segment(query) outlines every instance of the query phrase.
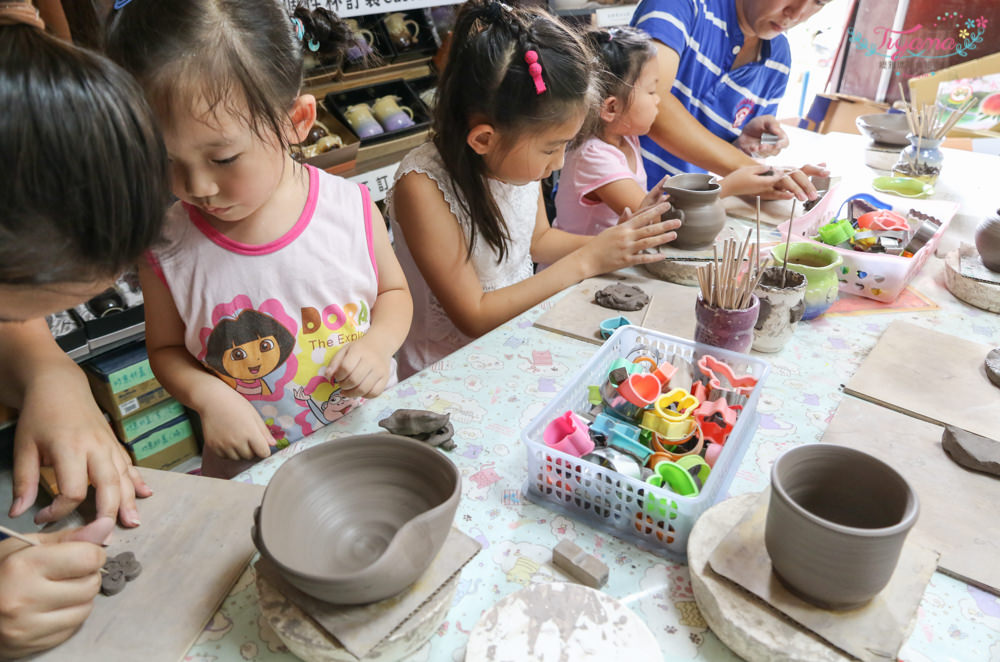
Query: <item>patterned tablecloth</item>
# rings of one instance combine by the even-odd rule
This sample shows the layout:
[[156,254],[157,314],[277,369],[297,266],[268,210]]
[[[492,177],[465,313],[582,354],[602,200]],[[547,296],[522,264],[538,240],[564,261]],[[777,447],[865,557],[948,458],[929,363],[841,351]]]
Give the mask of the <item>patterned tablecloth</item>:
[[[525,452],[518,433],[595,350],[594,346],[535,328],[532,323],[556,298],[508,323],[314,435],[252,468],[237,479],[263,485],[288,456],[332,437],[380,430],[375,422],[397,408],[416,408],[451,413],[458,448],[450,454],[464,476],[464,490],[455,525],[482,543],[481,553],[464,569],[450,614],[430,642],[409,659],[417,661],[463,660],[467,637],[481,614],[502,597],[531,583],[566,579],[550,564],[552,546],[565,537],[601,558],[612,570],[605,592],[624,601],[643,618],[659,641],[666,659],[736,660],[706,627],[692,596],[687,566],[670,563],[584,525],[527,502],[519,492],[526,477]],[[843,395],[841,389],[891,321],[901,319],[992,345],[1000,344],[1000,316],[971,308],[956,300],[943,286],[942,261],[933,257],[898,304],[870,306],[866,300],[849,297],[828,315],[800,324],[790,343],[778,354],[762,355],[773,367],[759,403],[760,425],[730,489],[730,495],[766,489],[769,469],[776,456],[791,445],[818,441]],[[917,625],[900,656],[907,661],[1000,659],[1000,598],[938,573],[933,576],[920,606]],[[260,616],[252,571],[248,568],[186,659],[194,661],[246,659],[260,662],[293,659]]]

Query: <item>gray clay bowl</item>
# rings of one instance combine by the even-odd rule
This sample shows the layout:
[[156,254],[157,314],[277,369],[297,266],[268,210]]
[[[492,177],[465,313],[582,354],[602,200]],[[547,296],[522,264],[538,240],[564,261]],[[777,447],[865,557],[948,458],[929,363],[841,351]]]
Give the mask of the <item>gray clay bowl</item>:
[[461,494],[461,479],[457,467],[438,450],[404,437],[383,433],[347,437],[331,440],[292,456],[276,471],[265,491],[252,534],[259,552],[274,563],[283,578],[298,589],[322,601],[335,604],[365,604],[385,599],[409,587],[427,568],[448,536]]
[[771,473],[771,496],[766,520],[765,543],[776,576],[795,594],[823,608],[846,609],[865,604],[890,581],[907,534],[917,520],[919,508],[916,494],[906,480],[889,465],[863,451],[831,444],[811,443],[788,450],[776,460]]
[[907,146],[909,142],[906,136],[909,132],[909,128],[905,113],[878,113],[863,115],[856,118],[856,126],[863,135],[876,142],[887,145]]

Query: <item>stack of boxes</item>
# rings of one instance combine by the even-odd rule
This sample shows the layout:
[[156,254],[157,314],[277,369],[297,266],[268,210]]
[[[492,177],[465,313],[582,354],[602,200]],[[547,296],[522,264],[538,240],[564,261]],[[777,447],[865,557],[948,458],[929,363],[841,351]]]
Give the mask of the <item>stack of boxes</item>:
[[155,378],[150,367],[144,343],[136,343],[100,356],[83,365],[96,401],[109,418],[116,435],[125,446],[136,465],[163,470],[169,470],[197,454],[198,448],[191,423],[182,405],[168,394]]

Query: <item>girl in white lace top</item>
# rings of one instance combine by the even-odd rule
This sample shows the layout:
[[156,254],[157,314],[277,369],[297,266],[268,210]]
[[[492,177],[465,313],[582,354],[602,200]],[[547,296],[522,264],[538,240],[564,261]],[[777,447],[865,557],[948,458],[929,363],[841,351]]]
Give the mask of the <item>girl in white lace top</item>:
[[[434,119],[435,139],[411,152],[401,163],[388,204],[398,254],[413,295],[414,315],[410,333],[397,356],[401,380],[583,278],[660,258],[641,252],[674,239],[678,221],[658,221],[668,204],[660,201],[596,237],[574,235],[549,227],[538,182],[562,166],[566,146],[576,137],[593,106],[592,70],[594,58],[582,41],[559,20],[540,11],[516,8],[488,0],[473,0],[465,4],[457,18],[447,66],[442,74]],[[532,261],[552,265],[533,276]]]

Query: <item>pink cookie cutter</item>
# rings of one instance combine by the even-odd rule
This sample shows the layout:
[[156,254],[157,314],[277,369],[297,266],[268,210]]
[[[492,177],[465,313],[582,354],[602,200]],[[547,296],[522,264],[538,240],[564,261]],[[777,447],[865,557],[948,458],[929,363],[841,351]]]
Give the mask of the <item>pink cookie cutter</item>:
[[[729,365],[706,354],[699,359],[697,364],[702,374],[709,379],[708,386],[710,391],[714,389],[732,391],[742,395],[749,396],[757,384],[757,379],[749,375],[736,377],[732,369]],[[722,382],[723,378],[726,383]]]
[[589,434],[588,426],[572,411],[567,411],[548,424],[543,432],[543,440],[546,445],[555,450],[577,457],[593,452],[595,445]]

